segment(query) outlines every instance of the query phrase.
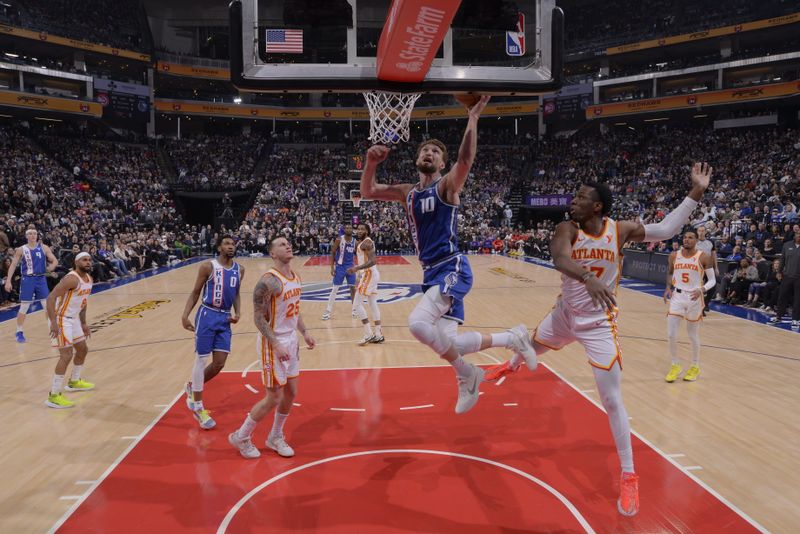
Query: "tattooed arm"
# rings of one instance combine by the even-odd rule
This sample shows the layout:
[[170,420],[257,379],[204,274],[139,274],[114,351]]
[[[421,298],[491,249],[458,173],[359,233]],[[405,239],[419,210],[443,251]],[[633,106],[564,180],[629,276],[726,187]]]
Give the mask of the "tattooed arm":
[[272,299],[280,296],[282,287],[281,282],[274,276],[270,274],[266,274],[260,279],[255,288],[253,296],[254,312],[254,321],[258,330],[267,340],[276,358],[280,360],[288,358],[289,354],[286,348],[279,343],[276,335],[270,324],[273,318],[270,314],[272,313]]

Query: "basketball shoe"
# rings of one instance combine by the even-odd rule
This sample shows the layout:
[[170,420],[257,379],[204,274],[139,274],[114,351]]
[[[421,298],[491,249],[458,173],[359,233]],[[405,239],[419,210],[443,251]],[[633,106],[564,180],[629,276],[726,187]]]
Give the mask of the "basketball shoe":
[[485,374],[485,381],[496,381],[505,376],[513,374],[519,370],[519,365],[515,368],[511,367],[511,362],[510,360],[498,365],[492,366],[486,369]]
[[216,423],[210,415],[209,411],[205,409],[197,411],[193,411],[193,415],[198,422],[200,427],[205,430],[209,430],[215,427]]
[[485,373],[484,370],[474,365],[470,364],[471,370],[471,374],[466,377],[457,376],[458,386],[458,398],[455,410],[456,414],[462,414],[472,409],[479,399],[479,393],[480,385],[484,380]]
[[19,343],[25,343],[26,341],[26,339],[22,331],[17,331],[16,334],[16,341]]
[[678,377],[682,371],[682,366],[676,363],[673,363],[668,373],[665,378],[665,382],[671,383],[675,381]]
[[48,398],[45,404],[49,407],[59,409],[63,409],[70,408],[74,407],[74,402],[70,401],[64,397],[62,393],[55,394],[51,393]]
[[683,379],[685,381],[696,381],[700,373],[700,368],[696,365],[692,365],[687,371]]
[[274,436],[270,435],[265,443],[268,448],[274,451],[279,455],[287,458],[292,457],[296,454],[293,449],[286,441],[284,435]]
[[229,434],[228,439],[229,443],[234,447],[238,449],[240,453],[244,458],[251,459],[259,458],[261,455],[260,451],[254,446],[250,437],[244,438],[240,438],[237,431],[236,431]]
[[373,342],[375,338],[374,334],[372,335],[364,335],[364,336],[358,343],[359,346],[363,346]]
[[530,371],[535,371],[538,364],[536,353],[531,343],[527,328],[523,323],[508,330],[511,335],[511,341],[507,347],[516,353],[522,355]]
[[67,391],[86,391],[94,389],[95,385],[83,379],[76,380],[69,380],[65,389]]
[[620,483],[620,495],[617,504],[619,513],[626,516],[633,516],[637,514],[639,510],[639,494],[638,487],[639,477],[634,473],[622,473]]

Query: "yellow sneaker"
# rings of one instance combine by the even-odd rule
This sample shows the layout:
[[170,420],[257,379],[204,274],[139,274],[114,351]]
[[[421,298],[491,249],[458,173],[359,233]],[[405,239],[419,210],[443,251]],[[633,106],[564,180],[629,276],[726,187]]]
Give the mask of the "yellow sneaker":
[[210,411],[204,409],[200,411],[194,411],[193,414],[199,425],[202,429],[209,430],[215,427],[216,423],[210,415]]
[[666,376],[665,379],[666,382],[671,383],[675,381],[678,377],[682,371],[682,368],[680,364],[672,363],[670,370]]
[[87,391],[95,388],[95,384],[89,382],[82,379],[76,380],[69,380],[65,389],[67,391]]
[[692,365],[688,370],[683,379],[685,381],[696,381],[700,373],[700,368],[696,365]]
[[64,397],[62,393],[55,394],[51,393],[48,398],[45,404],[49,407],[59,409],[65,409],[74,407],[74,402],[70,401]]

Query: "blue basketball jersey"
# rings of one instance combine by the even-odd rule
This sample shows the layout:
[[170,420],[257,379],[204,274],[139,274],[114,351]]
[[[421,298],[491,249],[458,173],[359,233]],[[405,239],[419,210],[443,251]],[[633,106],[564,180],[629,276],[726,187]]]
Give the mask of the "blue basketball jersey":
[[420,262],[425,265],[459,252],[457,234],[457,218],[458,206],[447,203],[441,199],[437,189],[441,178],[423,190],[418,190],[416,186],[409,192],[406,201],[406,205],[409,227],[417,252]]
[[239,267],[238,263],[234,262],[231,268],[226,269],[215,259],[211,261],[213,270],[205,284],[202,300],[202,305],[219,310],[226,311],[230,311],[233,305],[235,298],[238,293],[240,284]]
[[339,247],[337,251],[336,261],[336,265],[348,268],[353,266],[354,264],[356,242],[355,238],[351,236],[350,242],[346,241],[344,234],[340,238]]
[[22,250],[22,258],[20,264],[20,269],[22,276],[38,276],[46,274],[46,256],[41,244],[37,244],[35,247],[31,248],[27,245],[23,245]]

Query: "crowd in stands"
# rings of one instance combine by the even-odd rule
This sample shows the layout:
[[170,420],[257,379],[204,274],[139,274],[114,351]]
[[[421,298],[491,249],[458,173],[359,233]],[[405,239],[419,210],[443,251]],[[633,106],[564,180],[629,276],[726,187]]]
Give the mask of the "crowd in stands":
[[676,35],[744,22],[765,19],[798,11],[795,3],[778,0],[765,0],[758,2],[747,0],[734,0],[722,3],[711,0],[677,0],[667,3],[651,0],[644,0],[634,3],[623,0],[612,0],[605,2],[585,2],[574,0],[567,0],[561,4],[565,13],[565,25],[567,52],[592,51],[608,47],[662,37]]
[[[705,228],[725,266],[716,295],[732,303],[754,303],[773,308],[781,273],[773,273],[770,262],[779,256],[783,245],[800,232],[800,134],[794,129],[728,129],[652,126],[641,132],[620,128],[563,139],[525,139],[525,143],[502,145],[503,135],[488,128],[479,134],[479,152],[461,197],[463,206],[459,214],[460,241],[463,252],[524,254],[548,259],[553,222],[541,221],[529,229],[514,225],[508,203],[512,189],[520,193],[570,195],[587,179],[608,183],[615,194],[614,218],[657,222],[685,196],[692,161],[709,161],[716,168],[711,187],[694,216],[692,226]],[[77,136],[46,134],[14,126],[0,127],[2,206],[0,213],[0,248],[19,246],[29,226],[36,227],[66,268],[75,249],[90,251],[97,259],[98,280],[122,276],[210,250],[215,232],[209,227],[191,227],[183,223],[151,146],[100,141]],[[327,254],[349,206],[340,202],[338,180],[358,178],[347,170],[348,154],[366,152],[368,143],[300,147],[264,141],[264,134],[247,137],[203,137],[169,142],[169,155],[179,170],[191,164],[192,173],[222,177],[219,186],[260,186],[255,202],[235,231],[243,254],[266,253],[269,236],[283,234],[290,238],[298,254]],[[402,204],[362,201],[359,216],[373,225],[379,253],[414,253]],[[399,145],[378,168],[378,179],[389,184],[415,180],[414,159],[417,142]],[[453,161],[461,139],[463,124],[441,122],[429,133],[445,141]],[[677,239],[639,247],[670,253],[681,246]],[[257,173],[253,173],[254,157],[263,143],[265,152]],[[6,260],[10,251],[0,249],[0,260]],[[227,181],[231,168],[235,177]]]
[[146,51],[151,45],[142,37],[147,34],[140,26],[141,11],[138,0],[7,0],[0,15],[9,23],[57,35],[119,48]]
[[167,152],[175,167],[179,188],[198,191],[219,190],[235,191],[253,189],[257,182],[253,175],[254,167],[266,142],[263,137],[256,135],[246,135],[232,136],[204,134],[178,140],[170,139],[166,141]]

